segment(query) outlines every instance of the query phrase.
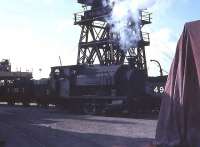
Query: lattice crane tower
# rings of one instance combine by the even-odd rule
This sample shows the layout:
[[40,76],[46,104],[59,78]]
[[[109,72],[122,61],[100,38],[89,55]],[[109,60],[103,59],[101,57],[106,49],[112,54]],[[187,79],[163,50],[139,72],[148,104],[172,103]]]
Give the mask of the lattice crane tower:
[[[142,32],[142,27],[147,24],[151,24],[151,14],[147,12],[142,10],[138,10],[139,12],[139,26],[137,26],[139,30],[140,38],[137,42],[132,44],[128,49],[124,50],[120,44],[119,40],[114,37],[114,33],[112,32],[112,28],[111,24],[107,21],[107,17],[111,14],[112,10],[110,6],[103,5],[102,0],[78,0],[78,3],[83,5],[84,11],[74,14],[74,24],[81,26],[81,31],[80,38],[78,46],[78,51],[77,64],[87,64],[89,65],[94,64],[107,65],[107,66],[111,65],[115,65],[128,64],[137,70],[143,71],[147,76],[147,67],[146,62],[145,47],[150,45],[149,33]],[[134,30],[136,29],[133,20],[130,20],[130,26]]]

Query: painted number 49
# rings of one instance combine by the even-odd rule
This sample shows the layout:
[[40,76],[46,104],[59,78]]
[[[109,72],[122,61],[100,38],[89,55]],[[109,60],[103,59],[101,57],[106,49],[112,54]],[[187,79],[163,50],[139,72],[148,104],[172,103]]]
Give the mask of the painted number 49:
[[164,87],[160,87],[156,86],[154,89],[154,92],[157,93],[164,93]]

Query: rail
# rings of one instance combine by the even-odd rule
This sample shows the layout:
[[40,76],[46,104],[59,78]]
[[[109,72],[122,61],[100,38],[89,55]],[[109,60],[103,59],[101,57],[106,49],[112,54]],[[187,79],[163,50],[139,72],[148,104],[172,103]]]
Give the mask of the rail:
[[76,13],[74,13],[74,24],[76,24],[81,21],[83,16],[84,16],[84,11]]
[[[79,23],[88,21],[95,20],[107,17],[110,11],[111,13],[111,9],[107,7],[104,8],[101,8],[93,10],[88,10],[80,12],[74,13],[74,24],[78,24]],[[152,20],[151,15],[153,14],[146,11],[142,10],[141,12],[140,10],[140,19],[142,23],[142,25],[149,24],[151,23],[151,18]]]
[[144,24],[150,24],[151,22],[151,18],[152,20],[151,15],[153,14],[146,11],[142,10],[144,11],[141,11],[141,20],[144,26]]
[[100,8],[89,10],[87,10],[80,12],[74,14],[74,24],[80,24],[78,23],[89,21],[101,19],[107,17],[107,15],[111,12],[111,8],[109,7],[103,7],[105,8]]

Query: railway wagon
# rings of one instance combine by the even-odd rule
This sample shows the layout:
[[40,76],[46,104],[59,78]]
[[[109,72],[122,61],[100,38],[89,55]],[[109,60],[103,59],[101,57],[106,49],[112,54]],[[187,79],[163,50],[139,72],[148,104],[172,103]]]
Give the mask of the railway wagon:
[[32,82],[32,73],[30,72],[20,72],[22,71],[15,72],[11,72],[11,65],[9,61],[10,60],[4,59],[0,62],[0,102],[6,102],[11,105],[12,105],[16,102],[21,102],[25,105],[28,105],[29,101],[33,101],[34,98],[32,97],[33,95],[33,86],[34,86]]

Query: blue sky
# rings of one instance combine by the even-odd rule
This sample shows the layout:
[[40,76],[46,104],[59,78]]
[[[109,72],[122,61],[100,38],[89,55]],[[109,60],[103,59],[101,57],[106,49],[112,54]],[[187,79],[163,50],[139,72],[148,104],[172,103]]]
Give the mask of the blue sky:
[[[176,44],[183,29],[185,23],[191,21],[197,20],[200,18],[200,14],[198,13],[200,6],[200,1],[194,0],[161,0],[157,0],[157,3],[149,10],[154,13],[153,14],[153,18],[152,23],[150,27],[151,37],[151,45],[150,47],[146,49],[147,53],[147,57],[148,61],[153,58],[159,60],[162,66],[165,71],[169,71],[170,66],[173,58],[176,47]],[[150,63],[148,64],[149,70],[149,74],[151,75],[155,75],[155,70],[159,68],[152,64],[154,63]]]
[[[0,0],[0,41],[1,59],[5,58],[9,58],[13,66],[12,69],[26,71],[26,70],[33,71],[35,78],[43,77],[47,77],[50,71],[50,67],[53,66],[59,65],[59,56],[61,56],[64,65],[76,64],[77,52],[80,29],[79,27],[73,25],[73,13],[81,11],[80,5],[76,3],[76,0],[4,0]],[[147,53],[147,60],[156,59],[160,61],[166,71],[168,71],[174,54],[176,43],[183,28],[184,23],[190,21],[200,19],[200,14],[198,13],[200,6],[200,2],[196,0],[157,0],[156,4],[149,9],[153,14],[152,24],[144,29],[151,32],[151,46],[146,49]],[[150,75],[158,74],[158,69],[156,65],[148,62],[149,72]],[[39,70],[41,68],[41,73]]]

